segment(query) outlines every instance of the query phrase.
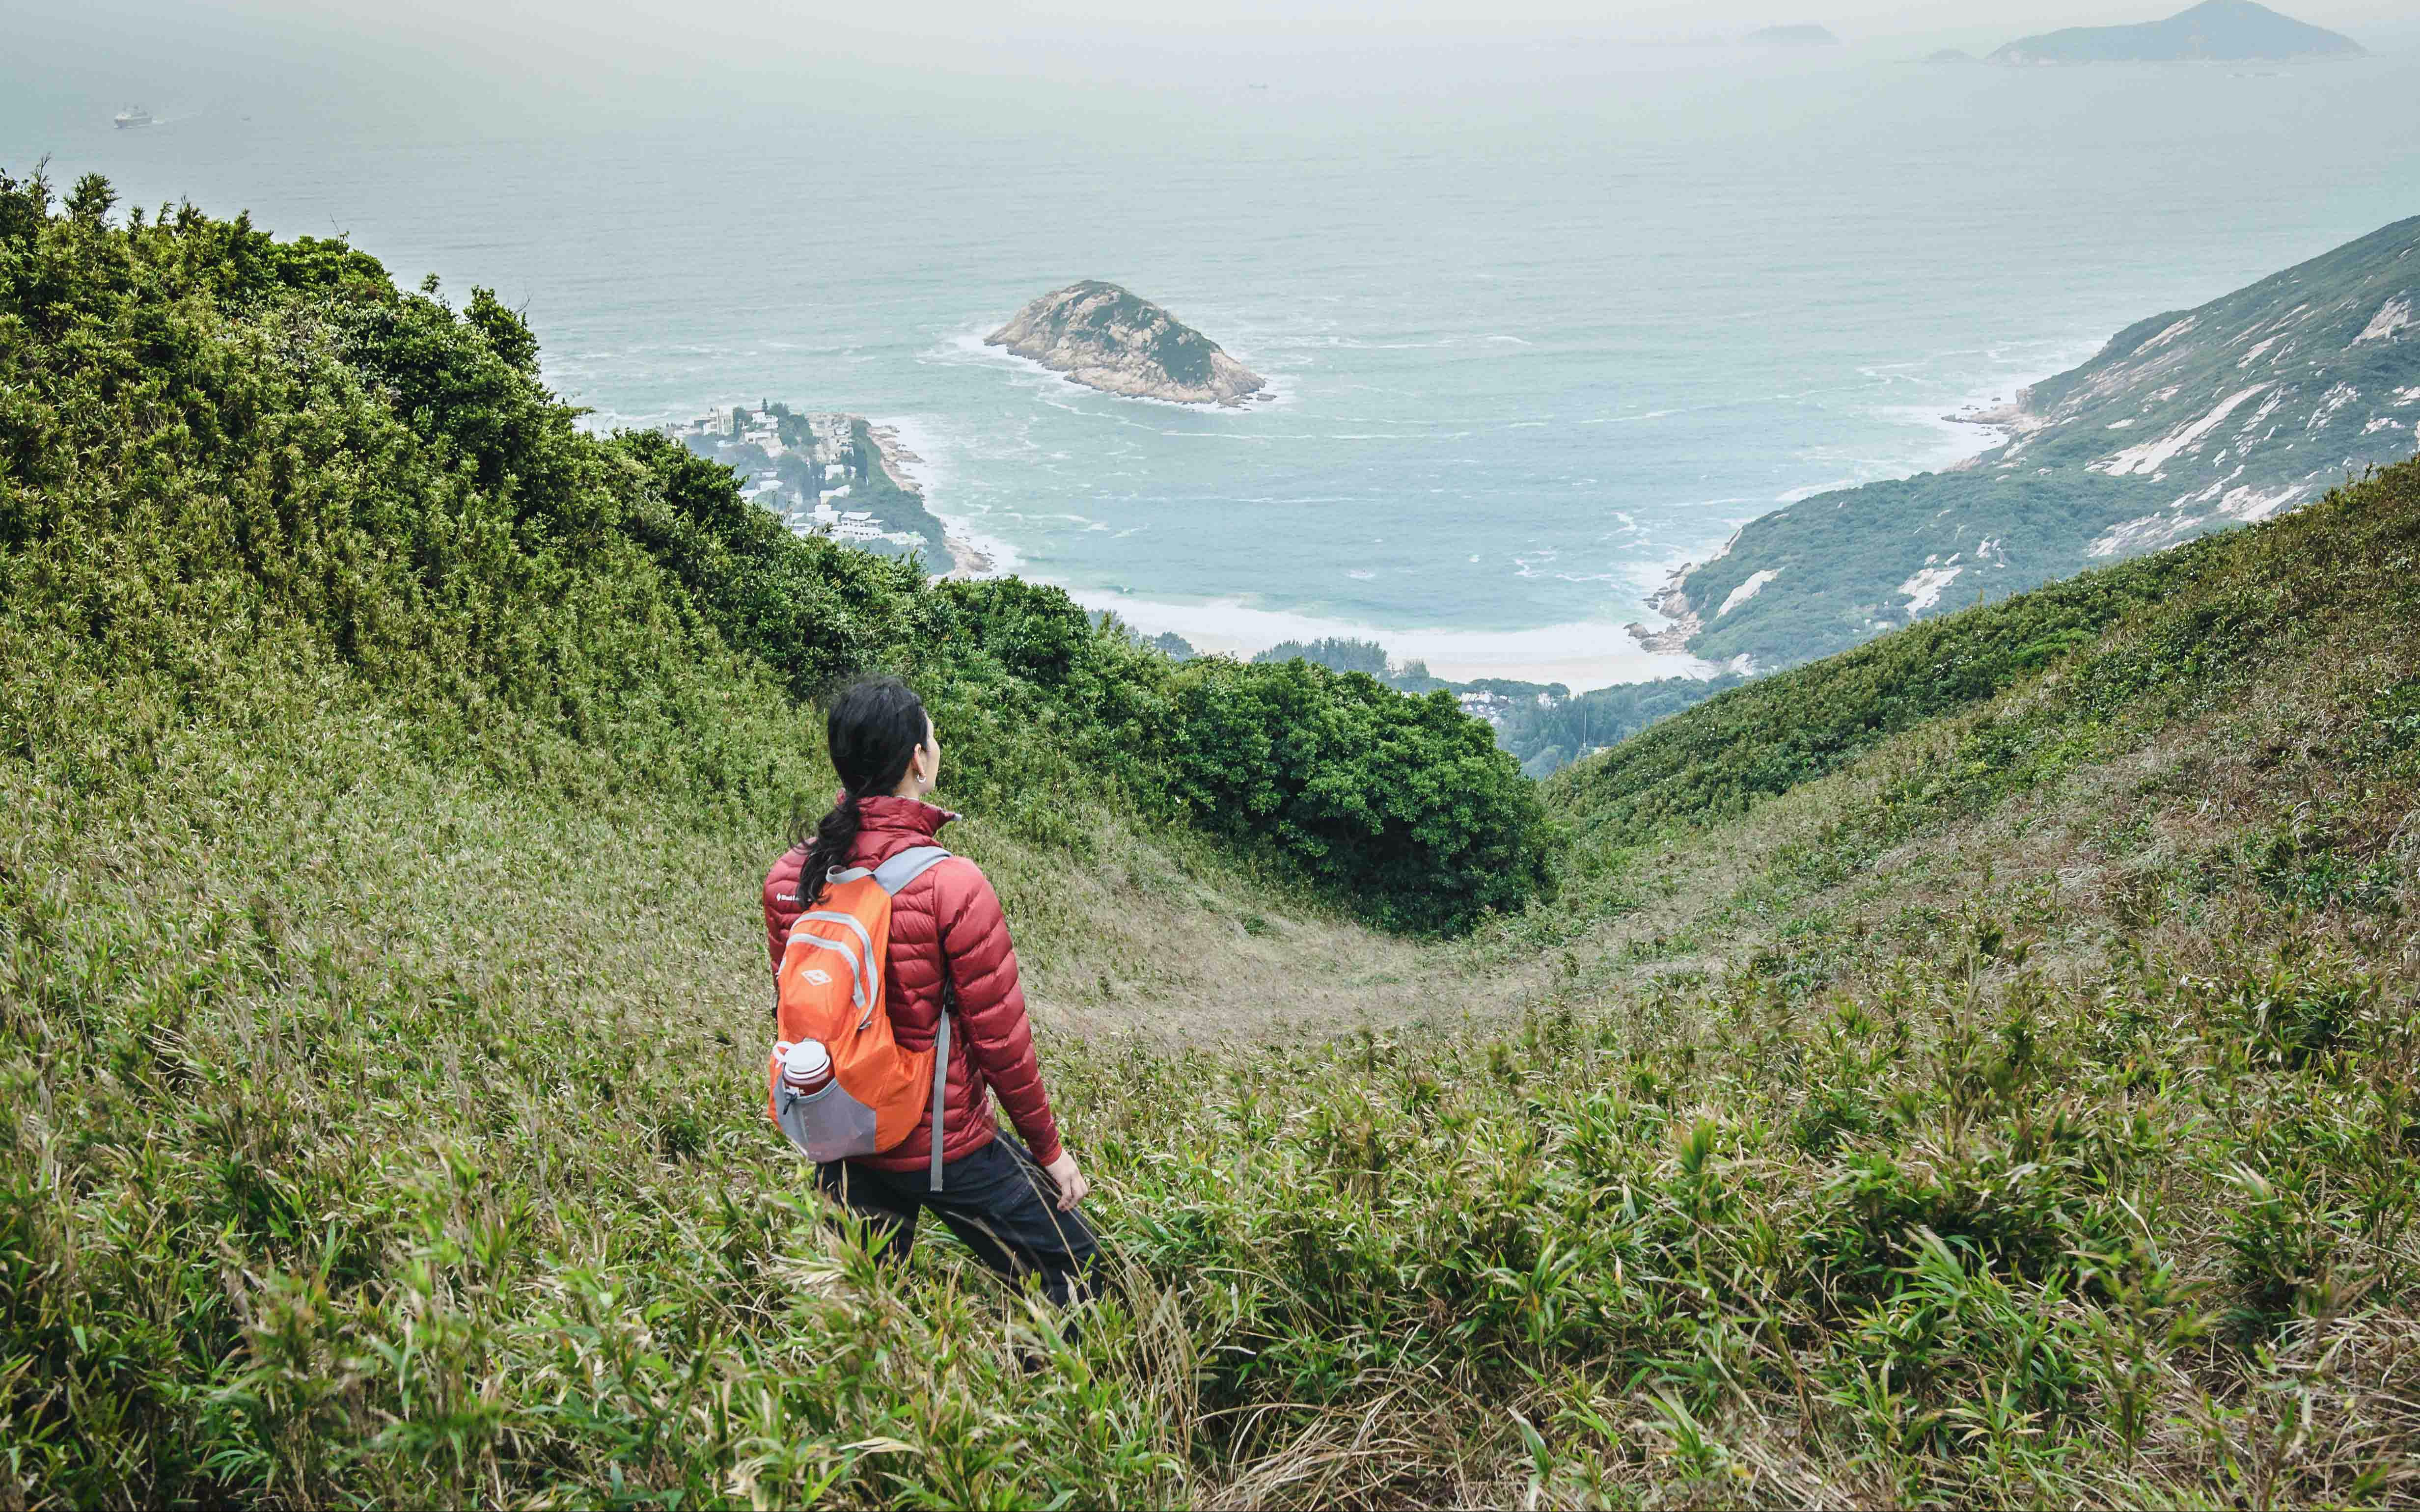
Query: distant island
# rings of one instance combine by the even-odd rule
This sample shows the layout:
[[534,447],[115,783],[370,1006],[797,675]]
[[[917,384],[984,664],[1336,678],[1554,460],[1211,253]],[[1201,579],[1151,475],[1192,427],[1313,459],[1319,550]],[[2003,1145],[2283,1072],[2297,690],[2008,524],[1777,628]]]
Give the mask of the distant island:
[[1254,395],[1265,396],[1266,380],[1235,362],[1215,341],[1174,318],[1167,310],[1114,284],[1086,279],[1036,298],[985,340],[1089,387],[1113,394],[1194,404],[1239,406]]
[[903,447],[896,433],[852,413],[797,411],[779,402],[762,401],[758,409],[719,408],[690,423],[664,427],[664,432],[692,453],[733,469],[744,477],[743,497],[778,517],[796,535],[823,537],[862,550],[895,556],[918,553],[930,564],[947,561],[954,577],[985,574],[993,565],[977,548],[947,533],[940,520],[930,513],[908,465],[920,460]]
[[1742,40],[1751,45],[1791,47],[1838,45],[1838,38],[1823,25],[1803,23],[1769,26],[1748,33]]
[[2155,315],[2120,332],[2088,363],[2024,389],[2009,402],[1948,417],[2003,430],[2005,443],[1950,470],[1814,496],[1752,520],[1710,562],[1680,570],[1652,603],[1672,625],[1638,636],[1652,646],[1770,669],[1824,656],[1868,637],[2233,525],[2258,521],[2313,501],[2350,477],[2410,457],[2420,445],[2420,217],[2410,218],[2196,308]]
[[2207,0],[2164,20],[2138,24],[2068,28],[2013,41],[1991,53],[1986,61],[2008,65],[2075,64],[2096,62],[2270,61],[2365,55],[2365,49],[2347,37],[2291,19],[2251,0]]

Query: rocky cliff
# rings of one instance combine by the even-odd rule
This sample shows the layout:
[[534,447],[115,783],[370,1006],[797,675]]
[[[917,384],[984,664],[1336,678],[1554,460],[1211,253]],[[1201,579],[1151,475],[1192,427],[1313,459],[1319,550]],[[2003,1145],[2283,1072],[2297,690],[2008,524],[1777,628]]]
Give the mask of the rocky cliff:
[[985,341],[1067,376],[1073,381],[1113,394],[1188,403],[1237,406],[1267,390],[1266,380],[1235,362],[1215,341],[1176,320],[1168,311],[1113,284],[1087,279],[1034,299]]
[[698,420],[665,427],[663,432],[698,455],[731,468],[745,479],[743,498],[777,516],[794,534],[821,536],[875,554],[898,556],[916,551],[931,565],[949,561],[954,573],[967,570],[976,553],[929,512],[920,485],[908,464],[922,461],[901,444],[896,432],[856,414],[798,411],[780,402],[764,401],[760,409],[718,408]]
[[1784,665],[1825,655],[1872,634],[2305,503],[2350,477],[2412,455],[2420,443],[2420,217],[2411,218],[2195,309],[2156,315],[2119,332],[2090,362],[2032,386],[2002,412],[1961,417],[2006,426],[2007,442],[1951,471],[1815,496],[1753,520],[1713,561],[1684,571],[1653,606],[1686,630],[1688,649],[1714,660],[1748,654],[1759,666]]

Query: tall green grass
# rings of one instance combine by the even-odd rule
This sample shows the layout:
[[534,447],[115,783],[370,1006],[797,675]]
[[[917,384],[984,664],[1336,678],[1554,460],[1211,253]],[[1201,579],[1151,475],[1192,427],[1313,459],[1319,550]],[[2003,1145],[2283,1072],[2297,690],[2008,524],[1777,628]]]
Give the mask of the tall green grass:
[[[807,1171],[761,1119],[765,980],[752,891],[792,810],[826,782],[773,628],[797,604],[717,600],[722,536],[582,532],[518,512],[523,484],[438,470],[400,534],[372,530],[390,495],[324,458],[439,445],[451,384],[504,383],[520,347],[496,310],[380,344],[389,377],[368,383],[320,321],[243,270],[304,256],[313,288],[367,274],[339,248],[279,252],[194,219],[166,244],[116,236],[91,186],[41,236],[97,239],[61,268],[141,282],[111,257],[193,255],[233,291],[128,307],[107,332],[36,329],[90,294],[43,283],[8,327],[0,674],[0,1504],[2364,1504],[2408,1501],[2420,1456],[2414,1160],[2420,1157],[2420,475],[2408,467],[2168,563],[2157,593],[2013,601],[1710,703],[1668,768],[1621,754],[1552,790],[1581,841],[1560,902],[1510,910],[1418,958],[1435,985],[1517,986],[1520,1012],[1379,1023],[1309,1042],[1178,1047],[1157,1033],[1045,1038],[1045,1061],[1118,1282],[1071,1335],[941,1238],[892,1272],[811,1196]],[[969,644],[946,718],[973,853],[1018,897],[1068,873],[1127,888],[1108,836],[1151,825],[1081,759],[1124,691],[1047,601],[891,597],[879,566],[836,557],[813,613],[878,647],[903,602]],[[577,444],[563,489],[674,525],[717,504],[711,476],[655,471],[644,442]],[[72,356],[101,413],[147,421],[84,459],[25,394]],[[1745,786],[1725,777],[1794,699],[1824,721],[1821,758]],[[1673,876],[1687,946],[1623,947],[1624,903]],[[1182,854],[1250,894],[1250,829]],[[1088,944],[1063,921],[1029,940],[1037,976],[1082,967]],[[1204,682],[1228,717],[1332,687]],[[249,470],[205,475],[187,464],[211,426],[243,440]],[[157,390],[161,367],[235,377],[202,409]],[[1274,931],[1249,939],[1312,982],[1333,961]],[[1874,673],[1894,656],[1956,670],[1920,697]],[[277,513],[279,466],[345,507]],[[1329,713],[1345,737],[1375,695],[1354,686]],[[214,324],[256,298],[279,320]]]
[[[762,1124],[748,831],[395,763],[382,719],[319,708],[303,747],[207,722],[163,735],[156,770],[70,787],[15,775],[6,808],[5,1362],[9,1463],[31,1501],[497,1502],[1404,1503],[2323,1501],[2385,1497],[2408,1468],[2414,983],[2402,919],[2413,898],[2412,849],[2388,833],[2294,834],[2267,822],[2105,907],[2015,866],[1952,910],[1916,905],[1906,879],[1717,973],[1645,978],[1577,959],[1518,1023],[1409,1026],[1319,1046],[1171,1052],[1145,1041],[1051,1041],[1045,1054],[1122,1280],[1072,1344],[943,1241],[894,1275],[814,1209],[801,1165]],[[1773,818],[1900,845],[1961,821],[1946,799],[1913,828],[1888,777]],[[2347,761],[2332,738],[2299,775],[2412,807],[2420,775],[2390,730]],[[2389,874],[2378,893],[2313,904],[2272,881],[2323,856]],[[2156,819],[2179,806],[2151,771],[2129,801]],[[2100,823],[2052,802],[2037,829]]]

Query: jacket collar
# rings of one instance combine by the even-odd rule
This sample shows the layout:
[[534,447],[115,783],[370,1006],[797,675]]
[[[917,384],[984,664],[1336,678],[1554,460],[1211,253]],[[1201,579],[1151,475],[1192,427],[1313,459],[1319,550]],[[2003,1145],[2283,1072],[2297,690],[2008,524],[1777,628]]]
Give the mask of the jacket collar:
[[865,797],[859,801],[861,833],[892,832],[926,838],[934,836],[942,825],[959,816],[955,813],[920,800],[885,795]]

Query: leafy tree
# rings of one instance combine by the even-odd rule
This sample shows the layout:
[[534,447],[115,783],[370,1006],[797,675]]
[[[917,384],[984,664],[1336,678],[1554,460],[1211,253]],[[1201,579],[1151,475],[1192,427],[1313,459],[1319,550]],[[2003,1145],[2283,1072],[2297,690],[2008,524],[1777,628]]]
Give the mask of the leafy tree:
[[474,287],[473,299],[464,313],[466,319],[485,335],[491,350],[509,366],[528,377],[536,377],[538,344],[520,314],[503,305],[489,288]]
[[1271,647],[1251,658],[1256,663],[1280,663],[1298,658],[1337,671],[1358,672],[1381,681],[1387,680],[1390,671],[1387,651],[1377,642],[1356,639],[1330,637],[1310,641],[1289,640]]
[[1461,928],[1483,909],[1512,910],[1552,891],[1552,839],[1533,791],[1485,724],[1464,717],[1450,694],[1406,698],[1358,673],[1336,673],[1300,659],[1247,666],[1214,657],[1188,665],[1176,689],[1175,790],[1206,825],[1240,839],[1264,835],[1316,882],[1363,896],[1374,917],[1392,927],[1429,932]]
[[88,173],[80,177],[64,204],[70,221],[90,227],[101,227],[116,198],[116,192],[105,177],[97,173]]

